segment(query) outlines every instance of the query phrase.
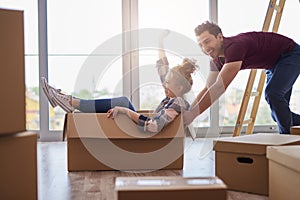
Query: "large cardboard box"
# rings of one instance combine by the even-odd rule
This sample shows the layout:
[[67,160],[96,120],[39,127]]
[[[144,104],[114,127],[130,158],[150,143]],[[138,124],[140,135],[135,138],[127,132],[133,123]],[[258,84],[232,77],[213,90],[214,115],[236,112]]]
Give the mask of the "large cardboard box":
[[2,96],[0,100],[0,108],[1,112],[0,119],[1,123],[0,130],[0,135],[21,132],[26,130],[25,103],[25,87],[24,50],[23,11],[0,9],[0,82],[0,89]]
[[255,134],[236,137],[222,138],[214,141],[216,175],[223,180],[229,189],[236,190],[265,195],[268,195],[268,161],[266,157],[266,150],[267,146],[276,146],[287,145],[300,144],[300,136],[290,135],[261,133],[259,134]]
[[166,127],[160,132],[156,134],[143,132],[139,130],[134,122],[125,115],[119,114],[115,120],[107,118],[106,113],[75,113],[66,115],[64,129],[64,133],[67,137],[68,171],[95,170],[145,170],[168,169],[183,169],[184,133],[183,123],[181,116],[177,117],[174,122]]
[[292,126],[290,129],[290,134],[295,135],[300,135],[300,126]]
[[2,136],[0,138],[0,199],[18,200],[23,199],[28,199],[32,200],[37,199],[37,152],[36,148],[37,142],[37,134],[30,132],[23,132],[12,135]]
[[299,188],[300,184],[300,146],[283,146],[279,147],[268,147],[267,152],[267,157],[269,160],[269,200],[280,200],[284,199],[293,200],[298,200],[300,196],[300,192]]
[[185,178],[177,176],[172,177],[168,176],[164,176],[162,177],[117,177],[115,183],[115,188],[117,200],[160,200],[181,200],[185,199],[192,200],[204,199],[219,200],[227,200],[227,190],[226,186],[220,179],[216,177],[204,178]]

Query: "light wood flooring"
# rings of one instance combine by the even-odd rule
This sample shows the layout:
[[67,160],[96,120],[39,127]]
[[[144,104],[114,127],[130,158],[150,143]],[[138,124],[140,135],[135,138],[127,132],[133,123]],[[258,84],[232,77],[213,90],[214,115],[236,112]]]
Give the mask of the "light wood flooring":
[[[71,199],[80,200],[115,200],[114,183],[116,177],[125,176],[178,176],[178,175],[186,177],[204,177],[215,176],[214,164],[214,153],[212,150],[212,139],[197,139],[193,141],[187,138],[185,147],[184,168],[183,170],[161,170],[153,172],[145,172],[135,171],[131,172],[113,171],[79,172],[67,172],[67,147],[66,142],[38,142],[38,198],[41,200],[67,200]],[[234,191],[229,191],[227,199],[230,200],[267,200],[269,197]]]

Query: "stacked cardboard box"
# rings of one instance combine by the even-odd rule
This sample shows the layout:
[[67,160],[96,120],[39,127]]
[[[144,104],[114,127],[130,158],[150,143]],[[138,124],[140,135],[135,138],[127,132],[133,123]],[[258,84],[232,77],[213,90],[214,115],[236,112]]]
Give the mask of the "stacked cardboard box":
[[145,170],[168,169],[183,169],[184,135],[184,130],[181,116],[177,117],[173,123],[166,127],[160,132],[156,134],[144,132],[138,129],[135,123],[125,115],[118,115],[116,119],[108,119],[105,113],[70,113],[66,115],[63,134],[67,136],[68,166],[68,171],[97,170]]
[[0,64],[0,84],[1,98],[0,109],[2,113],[0,116],[1,125],[0,128],[0,135],[5,134],[14,133],[24,131],[24,127],[26,127],[25,108],[25,83],[24,60],[24,43],[23,20],[23,12],[19,11],[0,9],[0,24],[1,28],[0,35],[0,57],[1,55]]
[[30,199],[32,200],[37,199],[37,151],[36,153],[37,133],[27,132],[22,132],[14,134],[2,136],[0,138],[0,178],[1,176],[0,185],[0,199]]
[[269,200],[280,200],[284,199],[295,200],[299,199],[300,195],[299,184],[300,186],[300,146],[298,145],[296,146],[288,146],[272,147],[268,147],[267,152],[267,157],[269,161]]
[[163,177],[120,177],[116,178],[115,184],[115,188],[117,200],[151,200],[155,199],[160,200],[168,199],[177,200],[181,200],[185,199],[192,200],[204,199],[223,200],[227,200],[227,188],[225,184],[219,179],[217,177],[187,178],[176,176],[169,177],[168,175]]
[[37,133],[25,132],[26,128],[25,105],[25,87],[24,52],[24,38],[23,11],[0,9],[0,24],[1,28],[0,35],[0,92],[1,90],[0,107],[1,112],[0,121],[0,181],[0,199],[37,199],[37,157],[36,153]]
[[216,175],[223,180],[229,189],[236,190],[265,195],[268,195],[268,176],[269,172],[268,161],[266,157],[267,146],[297,145],[300,144],[300,136],[293,135],[271,134],[262,134],[255,134],[236,137],[222,138],[214,141],[215,159]]
[[290,134],[295,135],[300,135],[300,126],[292,126],[290,129]]

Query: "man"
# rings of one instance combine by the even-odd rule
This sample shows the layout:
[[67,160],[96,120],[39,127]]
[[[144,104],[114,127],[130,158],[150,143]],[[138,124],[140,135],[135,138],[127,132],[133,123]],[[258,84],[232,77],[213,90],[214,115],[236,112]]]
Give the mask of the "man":
[[290,126],[300,125],[300,116],[290,111],[289,104],[292,88],[300,72],[300,46],[291,39],[275,33],[265,32],[252,32],[244,33],[231,37],[224,37],[219,26],[213,23],[207,21],[195,28],[196,37],[200,47],[202,48],[203,52],[211,57],[210,70],[206,85],[203,90],[199,93],[192,105],[190,111],[184,113],[185,124],[189,124],[199,115],[212,105],[212,103],[222,95],[241,69],[265,69],[267,76],[265,92],[265,97],[270,107],[272,113],[272,117],[277,124],[281,133],[290,134]]

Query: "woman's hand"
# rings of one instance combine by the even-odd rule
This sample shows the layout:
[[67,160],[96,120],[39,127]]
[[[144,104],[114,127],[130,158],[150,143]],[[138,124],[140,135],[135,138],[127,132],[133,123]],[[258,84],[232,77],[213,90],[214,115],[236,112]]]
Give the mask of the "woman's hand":
[[117,106],[107,111],[107,117],[110,118],[115,119],[119,112],[120,113],[127,113],[127,111],[128,109],[124,107],[121,107]]

